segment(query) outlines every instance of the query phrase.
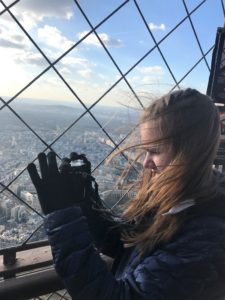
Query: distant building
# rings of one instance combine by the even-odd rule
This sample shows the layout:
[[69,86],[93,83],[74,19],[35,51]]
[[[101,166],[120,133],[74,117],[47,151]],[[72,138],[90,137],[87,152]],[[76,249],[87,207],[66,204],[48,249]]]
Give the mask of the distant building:
[[17,185],[16,188],[15,194],[16,193],[20,198],[21,194],[20,196],[21,192],[21,191],[26,190],[25,186],[21,185]]
[[22,190],[20,193],[20,195],[21,199],[22,199],[31,206],[33,206],[33,201],[34,199],[33,194],[32,194],[29,192],[25,190]]
[[0,234],[2,234],[5,230],[5,226],[4,225],[0,225]]
[[22,205],[18,205],[14,207],[13,207],[11,211],[11,219],[18,223],[25,222],[29,219],[28,212],[26,208]]
[[13,200],[9,199],[6,200],[0,204],[1,208],[2,215],[6,217],[6,219],[9,219],[11,215],[11,209],[15,206],[15,202]]

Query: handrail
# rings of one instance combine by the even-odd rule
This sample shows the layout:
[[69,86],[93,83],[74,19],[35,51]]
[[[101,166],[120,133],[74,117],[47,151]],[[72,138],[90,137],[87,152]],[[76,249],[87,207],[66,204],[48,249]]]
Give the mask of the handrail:
[[51,250],[48,245],[48,241],[41,241],[6,249],[2,249],[0,252],[0,278],[3,278],[0,281],[0,300],[6,300],[11,299],[24,300],[34,298],[49,293],[57,291],[64,288],[62,283],[52,266],[52,259]]
[[[25,300],[61,290],[65,288],[61,280],[54,270],[53,266],[51,250],[50,246],[46,246],[46,241],[35,243],[27,244],[24,251],[24,247],[14,247],[13,253],[17,256],[15,260],[10,262],[6,260],[7,264],[4,263],[4,256],[8,250],[1,250],[0,263],[0,299],[3,300],[15,299],[20,300]],[[100,255],[106,263],[110,270],[111,269],[112,259],[104,255]],[[17,252],[14,250],[16,249],[20,250]],[[35,248],[36,245],[40,246]]]
[[13,251],[17,252],[26,250],[35,248],[39,247],[46,246],[49,244],[48,240],[42,240],[40,241],[32,242],[17,246],[13,247],[6,248],[2,249],[0,249],[0,255],[3,255],[9,251]]
[[0,252],[0,278],[2,277],[5,279],[11,278],[16,276],[16,274],[52,265],[52,257],[50,248],[48,245],[48,241],[43,241],[39,242],[31,243],[23,246],[15,247],[8,249],[2,249]]
[[39,296],[58,291],[64,289],[64,285],[58,276],[53,268],[51,269],[43,270],[30,274],[31,273],[15,278],[8,279],[6,280],[0,281],[0,299],[3,300],[15,299],[20,300],[25,300],[35,298]]

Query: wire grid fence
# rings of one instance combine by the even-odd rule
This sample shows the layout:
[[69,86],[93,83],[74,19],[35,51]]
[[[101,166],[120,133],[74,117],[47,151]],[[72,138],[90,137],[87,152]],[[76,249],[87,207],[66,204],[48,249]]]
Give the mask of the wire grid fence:
[[[109,14],[102,19],[98,24],[93,25],[84,9],[82,7],[82,1],[73,0],[74,9],[78,10],[91,29],[67,50],[52,62],[39,45],[37,40],[34,40],[31,35],[25,28],[13,12],[13,8],[23,0],[17,0],[8,5],[4,1],[0,1],[3,7],[0,13],[0,17],[8,14],[22,31],[32,44],[47,64],[36,77],[29,82],[21,89],[16,92],[10,99],[6,99],[2,96],[0,97],[1,111],[8,109],[44,146],[43,152],[50,149],[55,150],[54,146],[59,140],[63,138],[70,129],[75,127],[85,116],[89,116],[104,134],[107,138],[111,145],[111,149],[99,163],[95,167],[93,172],[101,167],[107,157],[126,140],[130,133],[129,132],[118,142],[107,130],[101,123],[93,111],[96,106],[102,103],[103,99],[122,82],[125,84],[140,108],[144,107],[143,101],[131,84],[128,77],[131,72],[144,61],[148,58],[151,53],[156,52],[160,55],[165,67],[172,78],[173,84],[169,89],[172,90],[179,88],[182,83],[198,66],[202,61],[205,65],[206,69],[210,72],[210,67],[206,57],[211,53],[214,46],[213,44],[205,51],[204,51],[193,21],[193,15],[204,7],[209,0],[200,1],[194,8],[190,10],[185,0],[180,1],[185,9],[186,15],[178,21],[176,25],[159,40],[156,39],[153,31],[149,27],[145,13],[141,8],[138,0],[131,0],[121,1],[121,4]],[[12,105],[16,99],[21,96],[23,92],[33,85],[50,70],[54,71],[65,87],[72,93],[74,100],[79,103],[83,108],[83,113],[72,121],[55,139],[49,142],[42,137],[20,114]],[[78,94],[75,89],[55,65],[60,62],[75,49],[77,49],[90,35],[94,35],[97,39],[105,53],[119,74],[116,81],[102,93],[103,94],[89,106],[85,102]],[[133,4],[133,8],[137,13],[146,30],[153,42],[153,46],[148,49],[145,54],[138,58],[134,64],[124,72],[110,51],[98,30],[112,18],[127,6],[131,1]],[[194,64],[189,67],[188,71],[179,78],[175,75],[172,65],[168,62],[162,49],[164,44],[179,27],[188,22],[193,32],[196,44],[201,54],[200,58],[196,60]],[[3,195],[16,199],[34,213],[38,215],[42,218],[40,211],[31,205],[21,197],[11,188],[14,182],[26,172],[26,167],[7,182],[0,180],[0,196]],[[41,228],[42,222],[21,242],[24,245],[29,242],[32,238]],[[66,294],[53,294],[44,299],[52,299],[58,295],[58,299],[68,299]],[[221,10],[224,16],[224,2],[221,0]]]
[[56,300],[70,300],[71,298],[67,292],[63,291],[59,291],[59,292],[52,293],[48,295],[46,295],[43,297],[34,298],[33,300],[49,300],[47,299]]
[[[87,114],[94,120],[112,143],[114,147],[112,151],[119,146],[118,144],[102,126],[91,110],[114,88],[123,80],[126,84],[136,100],[142,108],[143,105],[141,100],[127,79],[127,75],[147,57],[151,53],[155,50],[158,51],[174,82],[172,89],[179,88],[181,83],[198,65],[202,60],[204,62],[209,72],[210,72],[210,68],[206,58],[213,48],[213,44],[204,54],[202,47],[192,20],[192,15],[204,5],[208,0],[201,1],[193,10],[189,11],[185,0],[182,1],[187,15],[159,41],[157,42],[137,1],[133,1],[136,9],[154,43],[154,45],[146,54],[139,58],[135,64],[124,73],[113,57],[96,30],[102,26],[106,22],[114,15],[124,8],[130,1],[124,1],[118,7],[95,26],[93,26],[87,15],[81,6],[79,2],[75,0],[74,3],[81,13],[89,25],[91,30],[69,49],[53,62],[51,62],[35,40],[31,36],[28,32],[18,20],[11,10],[20,1],[16,0],[8,6],[2,0],[1,2],[4,7],[0,14],[1,15],[8,12],[14,21],[21,29],[38,51],[48,63],[47,67],[31,81],[7,101],[1,97],[2,106],[1,109],[8,108],[46,147],[44,150],[51,149],[54,144],[71,128],[81,119]],[[50,69],[53,69],[57,75],[63,82],[68,89],[72,92],[75,100],[79,101],[84,108],[84,112],[76,119],[54,140],[50,143],[46,142],[10,105],[13,101],[21,95],[23,91],[33,84]],[[83,101],[55,66],[59,62],[89,36],[94,33],[99,42],[118,71],[120,75],[119,79],[111,85],[109,89],[107,90],[89,107]],[[166,39],[168,39],[173,32],[179,28],[183,23],[189,21],[190,23],[198,46],[201,52],[202,56],[181,78],[176,78],[171,67],[167,61],[163,52],[160,47]],[[17,198],[22,203],[41,216],[41,214],[17,195],[10,189],[10,185],[20,177],[26,169],[24,169],[7,184],[0,182],[2,188],[0,193],[4,193],[7,192]],[[221,8],[224,13],[224,5],[222,0],[221,3]],[[97,169],[102,164],[105,159],[96,166]],[[120,143],[121,144],[126,138],[125,136]],[[31,238],[29,237],[25,243]]]

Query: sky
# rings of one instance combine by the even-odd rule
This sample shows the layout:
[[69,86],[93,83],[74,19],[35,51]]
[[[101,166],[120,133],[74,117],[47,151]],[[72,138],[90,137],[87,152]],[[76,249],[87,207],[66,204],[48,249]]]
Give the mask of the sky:
[[[147,97],[157,97],[159,93],[164,93],[174,86],[175,82],[180,80],[202,56],[188,18],[167,38],[159,44],[160,53],[155,46],[154,40],[158,42],[170,32],[187,14],[184,4],[182,0],[136,0],[146,21],[146,25],[142,19],[134,1],[104,0],[79,0],[79,4],[92,25],[88,24],[74,0],[21,0],[9,9],[51,63],[77,43],[76,47],[69,51],[65,57],[56,63],[55,67],[59,74],[51,68],[30,86],[22,92],[23,88],[43,72],[49,66],[48,62],[34,45],[7,11],[0,15],[0,96],[6,101],[16,96],[20,98],[35,99],[42,101],[50,100],[62,103],[70,103],[77,101],[74,92],[87,107],[91,105],[103,95],[117,81],[121,78],[121,74],[93,33],[89,34],[91,26],[95,27],[118,7],[124,3],[123,7],[95,30],[115,62],[126,76],[127,82],[123,80],[101,100],[101,105],[120,105],[125,103],[132,106],[137,102],[131,90],[135,91],[143,103]],[[224,23],[221,0],[186,0],[186,7],[190,13],[201,3],[201,7],[192,13],[191,18],[202,46],[204,54],[214,45],[217,28],[223,27]],[[206,93],[209,72],[206,64],[203,59],[193,71],[182,81],[181,88],[192,87]],[[15,1],[9,0],[2,0],[0,4],[0,14],[4,9],[4,5],[8,6]],[[142,62],[129,72],[136,62],[152,49]],[[211,63],[212,50],[206,57],[209,67]],[[72,88],[74,94],[61,79],[59,73]],[[170,73],[168,67],[173,71],[174,79]],[[151,35],[147,29],[147,25],[152,33]]]

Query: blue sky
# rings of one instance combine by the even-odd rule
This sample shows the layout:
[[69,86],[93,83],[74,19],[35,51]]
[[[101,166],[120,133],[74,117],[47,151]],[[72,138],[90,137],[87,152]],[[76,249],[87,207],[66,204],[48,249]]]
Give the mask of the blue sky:
[[[54,61],[61,55],[90,31],[90,27],[75,4],[72,0],[22,0],[12,7],[11,11],[50,60]],[[86,105],[90,105],[105,93],[121,76],[94,35],[91,34],[62,60],[56,64],[56,68]],[[13,97],[49,65],[6,11],[0,17],[0,87],[2,99],[7,99]],[[133,0],[130,0],[114,15],[97,29],[97,33],[124,74],[144,55],[154,46],[154,42],[140,16]],[[159,45],[160,49],[178,82],[202,56],[193,33],[188,18],[183,24]],[[141,95],[148,93],[154,96],[167,91],[175,84],[159,52],[156,48],[133,70],[127,76],[127,80],[134,90]],[[155,38],[158,42],[175,27],[187,14],[182,0],[136,0]],[[223,26],[224,18],[220,0],[206,0],[191,16],[205,54],[213,45],[215,40],[217,27]],[[61,80],[54,70],[50,70],[25,91],[18,95],[23,98],[50,99],[65,102],[74,101],[74,96]],[[114,0],[110,1],[100,0],[79,0],[80,5],[94,27],[120,5],[126,1]],[[181,87],[191,86],[205,92],[209,74],[206,64],[203,60],[195,70],[182,82]],[[105,105],[118,105],[122,103],[135,102],[131,92],[126,83],[122,80],[119,85],[108,94],[101,103]],[[190,12],[203,1],[196,0],[186,0],[187,7]],[[206,57],[210,66],[212,52]],[[13,2],[9,0],[2,1],[7,5]],[[4,8],[0,2],[0,11]]]

